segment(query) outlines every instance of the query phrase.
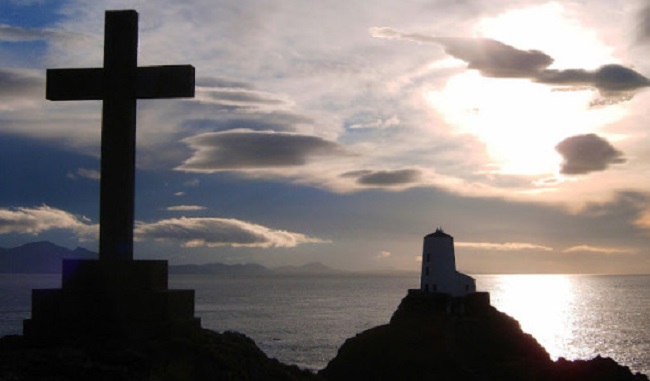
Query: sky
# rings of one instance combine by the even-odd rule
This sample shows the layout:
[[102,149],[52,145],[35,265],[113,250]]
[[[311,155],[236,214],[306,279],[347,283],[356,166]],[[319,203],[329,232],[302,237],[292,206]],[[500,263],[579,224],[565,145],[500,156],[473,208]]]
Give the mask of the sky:
[[101,101],[45,101],[45,68],[102,67],[104,10],[133,9],[139,11],[139,66],[189,64],[196,68],[196,98],[138,101],[135,257],[166,259],[173,263],[259,263],[270,267],[318,262],[344,270],[419,270],[423,236],[441,227],[455,238],[457,267],[467,273],[650,273],[650,136],[646,133],[650,106],[650,3],[641,1],[425,0],[388,1],[206,0],[171,1],[81,0],[5,0],[0,5],[0,247],[12,247],[45,239],[66,247],[98,248]]

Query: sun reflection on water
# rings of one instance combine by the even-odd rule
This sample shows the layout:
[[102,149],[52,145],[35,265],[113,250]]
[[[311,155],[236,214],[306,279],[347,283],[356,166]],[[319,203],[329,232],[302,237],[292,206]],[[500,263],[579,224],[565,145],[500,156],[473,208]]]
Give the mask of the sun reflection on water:
[[506,275],[490,277],[494,283],[491,288],[491,301],[496,308],[518,320],[523,331],[533,335],[537,340],[548,352],[553,360],[559,357],[571,358],[576,348],[574,335],[576,327],[576,320],[574,308],[576,295],[571,277],[564,275]]

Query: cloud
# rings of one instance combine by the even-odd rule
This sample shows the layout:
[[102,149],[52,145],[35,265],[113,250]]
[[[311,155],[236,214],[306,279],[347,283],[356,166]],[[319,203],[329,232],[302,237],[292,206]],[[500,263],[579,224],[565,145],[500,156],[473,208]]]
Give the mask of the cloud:
[[211,99],[224,104],[240,104],[244,105],[249,104],[258,105],[256,104],[269,105],[281,105],[287,102],[270,94],[255,91],[243,90],[232,90],[216,90],[205,93]]
[[612,254],[635,254],[638,252],[633,249],[622,248],[610,247],[594,246],[588,245],[579,245],[577,246],[572,246],[562,251],[565,253],[577,253],[575,252],[584,253]]
[[0,41],[9,42],[34,41],[53,39],[69,39],[78,38],[80,36],[69,33],[56,30],[46,29],[40,29],[17,27],[4,24],[0,24]]
[[350,178],[348,177],[357,178],[356,182],[361,185],[372,186],[394,186],[412,184],[418,182],[422,175],[420,170],[414,169],[401,169],[399,170],[381,170],[377,171],[365,170],[347,172],[341,175],[341,177]]
[[293,104],[283,97],[276,94],[258,90],[251,84],[240,81],[221,78],[203,78],[197,87],[196,98],[205,104],[219,105],[232,112],[238,111],[243,113],[260,112],[266,113],[285,109]]
[[395,127],[400,125],[400,120],[397,115],[393,115],[389,117],[377,116],[371,113],[360,113],[352,116],[345,121],[347,128],[352,129],[383,129],[388,128]]
[[44,206],[34,208],[20,207],[8,209],[6,208],[0,208],[0,234],[7,234],[14,233],[36,235],[46,231],[58,229],[70,230],[75,234],[82,239],[90,239],[98,237],[98,225],[94,224],[90,224],[86,218],[76,216],[62,210],[43,205]]
[[443,46],[446,53],[468,63],[468,68],[477,70],[486,77],[503,78],[528,78],[536,82],[555,85],[578,86],[589,86],[597,88],[603,96],[618,96],[622,92],[629,92],[650,86],[650,80],[644,76],[629,68],[616,64],[605,65],[593,71],[581,69],[555,70],[547,68],[555,61],[552,57],[538,50],[522,50],[492,39],[478,38],[461,38],[437,37],[418,34],[401,33],[393,28],[370,28],[370,33],[373,37],[411,41],[421,43],[431,43]]
[[564,160],[561,166],[561,173],[571,175],[585,174],[590,172],[606,170],[610,164],[620,164],[626,161],[623,157],[623,153],[617,150],[606,140],[594,134],[587,134],[569,137],[558,144],[555,148],[562,156]]
[[194,150],[194,154],[176,169],[184,171],[210,173],[220,171],[302,166],[308,163],[311,159],[321,156],[332,156],[348,154],[340,144],[310,135],[263,131],[247,131],[240,130],[233,131],[206,133],[187,138],[182,140]]
[[217,88],[238,89],[242,89],[253,90],[254,86],[246,82],[219,77],[203,77],[196,80],[197,87]]
[[201,183],[200,179],[195,178],[184,182],[183,185],[183,186],[188,187],[196,187]]
[[650,4],[646,4],[641,10],[638,15],[639,19],[639,23],[637,29],[637,40],[641,43],[646,43],[650,42]]
[[197,102],[189,102],[188,107],[183,113],[192,116],[182,121],[183,130],[190,130],[194,132],[214,132],[238,129],[246,129],[258,131],[271,131],[292,132],[297,130],[299,126],[311,126],[315,123],[312,118],[293,111],[294,102],[285,96],[257,90],[254,85],[246,82],[222,78],[202,78],[199,83],[196,98]]
[[206,207],[195,205],[177,205],[179,206],[174,206],[168,207],[164,210],[171,211],[197,211],[204,210],[207,208]]
[[391,256],[391,252],[387,251],[382,251],[373,258],[378,259],[383,259],[387,258]]
[[75,173],[71,172],[68,172],[67,177],[71,179],[75,179],[78,177],[94,180],[100,180],[101,176],[101,175],[99,171],[85,168],[78,168]]
[[503,243],[477,242],[455,242],[456,247],[460,247],[478,249],[484,250],[505,251],[535,250],[548,251],[552,251],[554,250],[550,247],[536,244],[528,243],[511,242]]
[[610,94],[616,95],[622,92],[628,92],[650,86],[650,80],[632,69],[616,64],[603,65],[595,71],[589,71],[581,69],[559,70],[546,70],[542,72],[534,78],[537,82],[558,85],[581,86],[587,85],[598,88],[602,94],[606,96]]
[[198,131],[206,131],[215,132],[239,129],[244,129],[260,131],[294,132],[299,125],[311,125],[314,123],[313,119],[302,115],[284,111],[271,111],[269,112],[245,113],[239,113],[235,112],[217,117],[211,115],[205,118],[194,118],[183,121],[183,128]]
[[183,218],[166,219],[152,223],[136,222],[135,234],[138,240],[149,239],[180,242],[183,247],[198,247],[202,246],[213,247],[223,246],[268,248],[273,247],[294,247],[300,244],[309,243],[323,243],[320,239],[309,237],[299,233],[271,229],[264,226],[234,219],[214,218]]
[[534,77],[553,62],[552,58],[545,53],[535,50],[520,50],[495,40],[487,39],[443,38],[437,38],[433,40],[444,46],[447,53],[468,63],[469,68],[478,70],[485,76],[499,78],[527,78]]
[[483,38],[434,37],[425,35],[403,33],[391,28],[371,28],[370,32],[373,37],[404,40],[422,43],[432,43],[444,46],[446,53],[467,62],[469,68],[478,70],[484,75],[490,77],[505,78],[534,77],[541,71],[553,63],[553,59],[545,53],[535,50],[520,50],[495,40]]
[[0,99],[11,97],[12,98],[19,96],[33,97],[44,92],[44,85],[45,81],[43,77],[38,75],[34,72],[25,70],[6,69],[0,68]]
[[633,223],[637,228],[645,230],[650,231],[650,209],[645,209],[638,213],[637,217],[634,219]]

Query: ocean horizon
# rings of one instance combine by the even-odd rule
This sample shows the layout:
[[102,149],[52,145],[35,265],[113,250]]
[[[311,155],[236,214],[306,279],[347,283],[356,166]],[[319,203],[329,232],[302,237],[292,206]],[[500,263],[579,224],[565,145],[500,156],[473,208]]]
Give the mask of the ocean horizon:
[[[408,290],[419,286],[418,274],[310,274],[241,276],[196,274],[170,274],[170,289],[196,289],[196,315],[201,318],[203,327],[217,331],[237,331],[250,336],[266,354],[283,362],[312,370],[323,369],[346,339],[374,326],[386,324]],[[524,332],[530,333],[547,351],[552,358],[589,359],[598,355],[611,358],[635,372],[650,374],[650,283],[650,275],[618,275],[508,274],[496,275],[476,274],[477,290],[490,292],[492,306],[518,320]],[[0,274],[0,335],[22,334],[22,320],[30,316],[30,290],[34,288],[56,288],[60,286],[60,276],[56,274]]]

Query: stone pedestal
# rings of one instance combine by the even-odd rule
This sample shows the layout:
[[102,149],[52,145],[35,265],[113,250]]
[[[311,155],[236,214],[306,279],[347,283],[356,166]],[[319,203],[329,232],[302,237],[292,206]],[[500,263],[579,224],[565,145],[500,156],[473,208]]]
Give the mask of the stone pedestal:
[[41,340],[57,340],[69,338],[98,337],[116,337],[137,338],[179,333],[200,328],[200,319],[194,317],[194,290],[168,290],[168,261],[156,260],[140,260],[132,261],[110,260],[63,260],[62,289],[36,289],[32,291],[32,317],[24,322],[24,336],[30,339]]

